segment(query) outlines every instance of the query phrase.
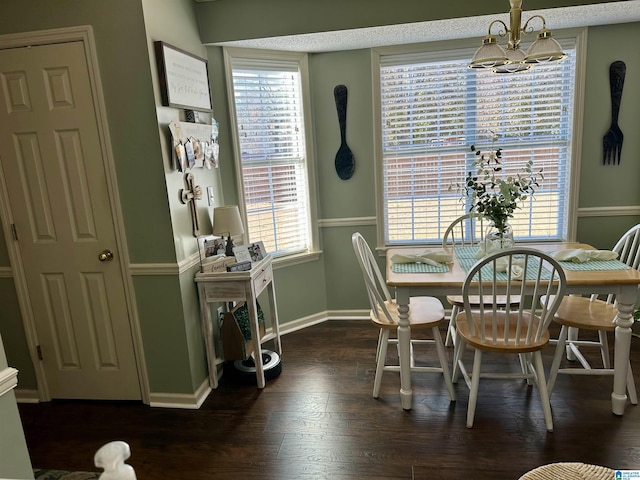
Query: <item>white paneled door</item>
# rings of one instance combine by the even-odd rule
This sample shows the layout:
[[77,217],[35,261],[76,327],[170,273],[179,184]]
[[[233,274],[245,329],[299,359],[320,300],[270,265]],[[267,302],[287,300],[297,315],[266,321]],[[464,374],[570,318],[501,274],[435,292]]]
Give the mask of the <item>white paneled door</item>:
[[140,399],[141,395],[114,222],[106,180],[103,152],[94,104],[94,95],[82,41],[0,50],[0,163],[3,171],[31,308],[49,396],[55,398],[100,399]]

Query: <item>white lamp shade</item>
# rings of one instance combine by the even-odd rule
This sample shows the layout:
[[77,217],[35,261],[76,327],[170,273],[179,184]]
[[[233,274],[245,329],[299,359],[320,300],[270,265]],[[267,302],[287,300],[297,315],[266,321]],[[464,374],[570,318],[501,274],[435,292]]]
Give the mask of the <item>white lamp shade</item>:
[[244,230],[238,207],[235,205],[227,205],[225,206],[215,207],[213,213],[213,234],[216,235],[225,236],[240,235],[244,233]]
[[506,64],[495,68],[492,70],[496,73],[515,73],[527,70],[531,68],[531,65],[524,63],[525,54],[523,50],[519,48],[515,49],[509,48],[506,51],[506,56],[509,61],[510,62]]
[[508,58],[506,57],[504,49],[495,43],[495,37],[489,36],[484,39],[483,44],[475,53],[469,65],[470,68],[491,68],[508,63]]
[[558,42],[553,38],[548,30],[543,30],[538,36],[535,42],[530,46],[524,59],[525,63],[542,63],[556,61],[564,59],[567,55],[562,50],[562,48]]

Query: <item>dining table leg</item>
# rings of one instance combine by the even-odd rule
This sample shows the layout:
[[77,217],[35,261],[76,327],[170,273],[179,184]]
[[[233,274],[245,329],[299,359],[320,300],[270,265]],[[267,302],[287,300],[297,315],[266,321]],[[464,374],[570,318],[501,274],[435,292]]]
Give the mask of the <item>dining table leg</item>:
[[613,390],[611,396],[613,413],[617,415],[623,415],[627,400],[627,378],[630,352],[631,336],[631,327],[633,323],[633,312],[638,296],[638,289],[637,285],[629,285],[623,287],[619,295],[616,297],[618,313],[615,319],[616,326],[615,331],[614,379]]
[[399,363],[400,367],[400,396],[402,408],[409,411],[412,407],[411,367],[410,349],[411,351],[411,332],[409,320],[409,294],[401,289],[398,289],[396,293],[396,300],[398,307],[398,327],[397,331]]

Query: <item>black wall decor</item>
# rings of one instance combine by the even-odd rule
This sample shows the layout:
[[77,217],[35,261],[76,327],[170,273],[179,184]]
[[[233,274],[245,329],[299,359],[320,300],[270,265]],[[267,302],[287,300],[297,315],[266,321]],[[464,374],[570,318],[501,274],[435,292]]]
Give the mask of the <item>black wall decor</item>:
[[611,109],[612,118],[610,127],[603,138],[603,164],[620,164],[623,139],[623,134],[618,124],[618,118],[621,102],[622,93],[624,84],[626,69],[625,63],[621,61],[616,61],[611,63],[609,71],[610,81]]
[[334,89],[334,95],[340,130],[341,140],[341,144],[335,158],[335,165],[336,171],[340,179],[346,180],[352,177],[355,169],[355,159],[353,154],[346,142],[346,120],[347,98],[347,87],[344,85],[337,85]]

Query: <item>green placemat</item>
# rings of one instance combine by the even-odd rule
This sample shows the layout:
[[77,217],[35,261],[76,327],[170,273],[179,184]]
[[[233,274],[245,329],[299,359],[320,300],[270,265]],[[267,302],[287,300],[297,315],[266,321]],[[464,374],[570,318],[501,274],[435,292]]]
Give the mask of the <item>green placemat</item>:
[[395,273],[441,273],[448,272],[449,268],[447,264],[440,264],[436,266],[431,265],[422,263],[392,263],[392,271]]
[[456,248],[455,246],[454,251],[456,258],[461,259],[473,259],[477,261],[480,258],[475,258],[479,251],[479,247],[475,246],[461,246]]
[[583,263],[576,263],[568,261],[560,261],[559,263],[565,270],[584,271],[620,270],[624,270],[632,268],[618,260],[591,260]]
[[[538,275],[539,261],[535,258],[530,258],[527,266],[526,277],[527,280],[536,280]],[[462,268],[467,272],[473,267],[478,260],[474,258],[463,258],[458,260]],[[488,279],[493,278],[493,269],[490,263],[482,267],[482,272],[483,278]],[[541,278],[545,280],[552,278],[549,270],[543,267]],[[497,272],[496,279],[500,281],[504,281],[508,278],[506,272]]]
[[[580,271],[593,271],[616,270],[625,270],[631,268],[619,260],[593,260],[582,263],[576,263],[569,261],[560,261],[559,263],[565,270]],[[461,247],[455,247],[454,251],[457,258],[465,271],[468,271],[479,258],[476,257],[479,249],[475,246],[465,246]]]

